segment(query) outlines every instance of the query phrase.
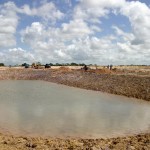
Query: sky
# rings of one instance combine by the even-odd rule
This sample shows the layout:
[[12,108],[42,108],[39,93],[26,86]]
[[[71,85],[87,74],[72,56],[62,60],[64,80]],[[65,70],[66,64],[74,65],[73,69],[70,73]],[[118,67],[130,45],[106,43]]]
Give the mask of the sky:
[[69,63],[73,62],[80,63],[104,65],[112,64],[115,65],[128,65],[132,64],[137,65],[150,65],[150,0],[73,0],[1,0],[0,3],[0,63],[3,63],[7,65],[12,64],[14,65],[26,63],[41,62],[42,64],[49,63]]

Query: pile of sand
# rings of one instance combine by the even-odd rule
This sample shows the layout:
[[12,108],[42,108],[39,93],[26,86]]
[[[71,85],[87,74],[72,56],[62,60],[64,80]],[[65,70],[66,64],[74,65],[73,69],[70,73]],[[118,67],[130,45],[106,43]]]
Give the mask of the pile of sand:
[[59,69],[59,71],[64,72],[71,72],[72,70],[68,67],[61,66]]
[[99,74],[112,74],[114,72],[108,69],[104,69],[106,68],[102,69],[98,69],[94,70],[95,69],[88,70],[88,72],[91,72]]

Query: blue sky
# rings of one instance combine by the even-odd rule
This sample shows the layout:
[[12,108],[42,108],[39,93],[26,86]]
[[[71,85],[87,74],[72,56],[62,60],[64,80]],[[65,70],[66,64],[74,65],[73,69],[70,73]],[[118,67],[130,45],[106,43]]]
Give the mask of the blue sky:
[[8,65],[11,64],[15,64],[30,63],[39,61],[42,63],[69,63],[71,62],[103,65],[112,64],[116,65],[123,64],[150,64],[150,22],[149,24],[150,16],[150,2],[147,0],[142,0],[140,1],[134,0],[72,0],[14,0],[10,1],[6,0],[0,0],[0,61]]

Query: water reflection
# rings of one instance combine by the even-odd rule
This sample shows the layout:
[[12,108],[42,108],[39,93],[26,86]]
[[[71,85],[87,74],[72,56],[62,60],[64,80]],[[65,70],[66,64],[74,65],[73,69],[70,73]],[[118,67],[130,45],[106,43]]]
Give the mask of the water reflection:
[[24,134],[29,135],[52,136],[61,137],[66,136],[81,137],[99,137],[116,135],[130,132],[137,132],[142,131],[148,129],[150,122],[150,103],[146,102],[142,102],[132,99],[131,101],[129,98],[107,94],[103,94],[103,93],[67,87],[68,86],[59,85],[42,81],[0,81],[0,128],[1,131],[8,131],[12,133],[16,133],[20,135]]

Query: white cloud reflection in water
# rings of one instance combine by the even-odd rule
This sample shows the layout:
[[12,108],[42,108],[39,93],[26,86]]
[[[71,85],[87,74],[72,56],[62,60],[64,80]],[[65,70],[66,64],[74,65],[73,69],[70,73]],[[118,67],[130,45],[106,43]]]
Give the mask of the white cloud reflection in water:
[[150,123],[150,103],[120,96],[75,88],[68,87],[63,85],[59,85],[52,83],[41,81],[1,81],[0,84],[1,91],[0,92],[0,132],[5,132],[7,131],[14,134],[25,135],[51,136],[58,137],[64,137],[68,136],[77,137],[110,137],[116,135],[123,135],[129,133],[134,133],[143,131],[148,130]]

